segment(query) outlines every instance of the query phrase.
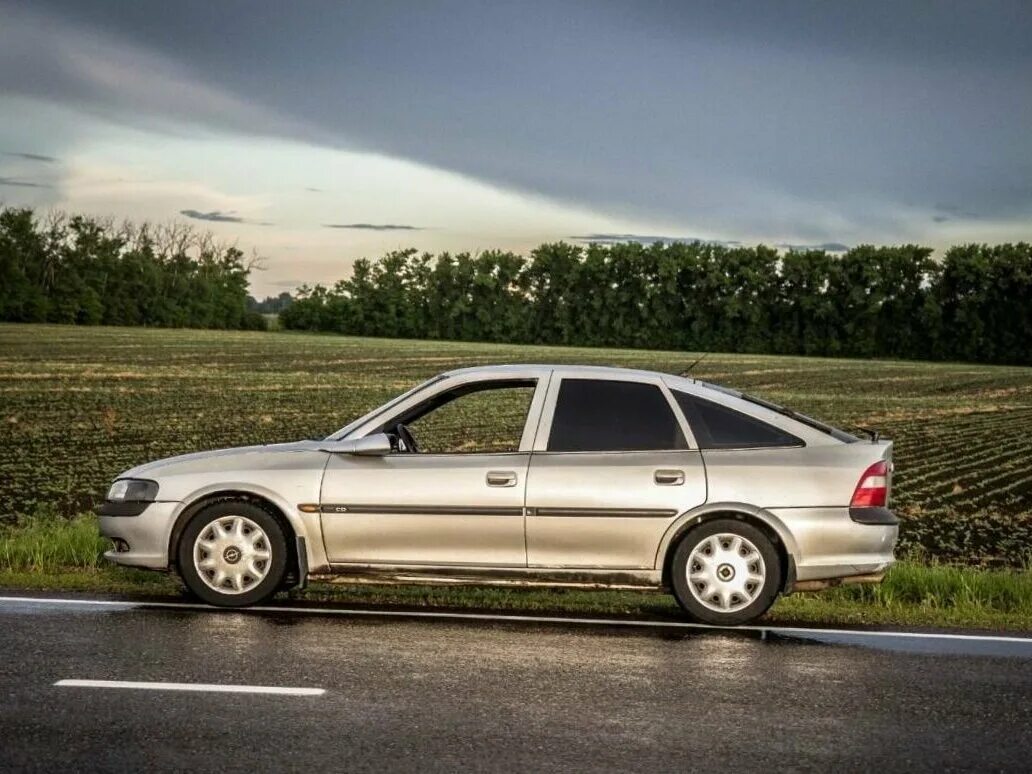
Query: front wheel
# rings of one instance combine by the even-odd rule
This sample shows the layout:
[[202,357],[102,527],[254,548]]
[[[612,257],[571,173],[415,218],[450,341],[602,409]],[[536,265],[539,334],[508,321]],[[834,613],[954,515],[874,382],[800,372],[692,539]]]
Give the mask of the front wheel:
[[287,568],[287,544],[283,529],[275,517],[256,505],[242,501],[222,501],[202,509],[189,522],[181,535],[177,551],[178,569],[183,581],[191,592],[208,604],[230,607],[240,607],[259,603],[273,596],[283,583]]
[[762,532],[750,524],[732,519],[717,519],[694,528],[680,541],[674,555],[671,570],[671,579],[675,597],[684,610],[694,619],[707,624],[733,626],[749,622],[763,615],[774,602],[780,590],[781,562],[778,553],[770,539]]

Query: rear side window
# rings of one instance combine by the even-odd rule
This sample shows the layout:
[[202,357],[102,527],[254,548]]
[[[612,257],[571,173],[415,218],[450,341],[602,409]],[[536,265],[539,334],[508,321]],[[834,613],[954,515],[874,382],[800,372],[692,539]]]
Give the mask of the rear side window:
[[803,446],[804,444],[799,438],[762,421],[717,403],[675,390],[673,395],[687,418],[701,449],[756,448]]
[[561,382],[548,444],[548,451],[565,452],[672,450],[688,448],[668,400],[656,385],[633,382],[566,378]]

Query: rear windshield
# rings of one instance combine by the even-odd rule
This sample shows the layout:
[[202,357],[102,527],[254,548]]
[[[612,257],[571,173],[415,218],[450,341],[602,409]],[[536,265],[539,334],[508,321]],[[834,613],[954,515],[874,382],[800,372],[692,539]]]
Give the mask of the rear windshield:
[[758,397],[754,396],[714,384],[700,381],[699,384],[708,388],[733,396],[791,418],[814,429],[827,434],[839,441],[846,443],[860,442],[860,438],[845,431],[793,410]]

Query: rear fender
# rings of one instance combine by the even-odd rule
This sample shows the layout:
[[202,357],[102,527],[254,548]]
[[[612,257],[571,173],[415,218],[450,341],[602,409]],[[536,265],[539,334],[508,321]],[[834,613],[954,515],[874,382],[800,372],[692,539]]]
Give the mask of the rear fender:
[[786,551],[790,564],[798,554],[798,546],[791,533],[780,519],[770,512],[752,505],[739,502],[715,502],[701,505],[682,514],[666,530],[658,548],[655,559],[655,569],[660,570],[664,568],[667,555],[678,538],[694,526],[719,514],[738,515],[760,522],[771,530],[778,538]]

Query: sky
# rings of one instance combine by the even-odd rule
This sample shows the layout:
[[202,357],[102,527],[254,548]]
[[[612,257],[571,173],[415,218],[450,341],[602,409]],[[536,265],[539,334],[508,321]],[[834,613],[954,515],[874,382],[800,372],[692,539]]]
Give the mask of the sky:
[[364,2],[253,0],[0,0],[0,202],[158,222],[185,221],[266,257],[251,286],[259,296],[347,276],[354,259],[408,246],[435,252],[498,248],[525,252],[543,241],[689,240],[793,246],[916,242],[938,248],[962,242],[1032,240],[1032,9],[1027,2],[700,2],[678,1]]

